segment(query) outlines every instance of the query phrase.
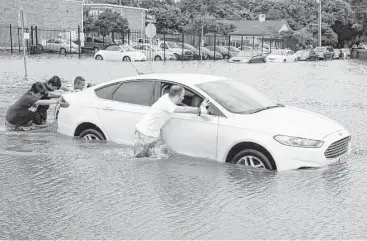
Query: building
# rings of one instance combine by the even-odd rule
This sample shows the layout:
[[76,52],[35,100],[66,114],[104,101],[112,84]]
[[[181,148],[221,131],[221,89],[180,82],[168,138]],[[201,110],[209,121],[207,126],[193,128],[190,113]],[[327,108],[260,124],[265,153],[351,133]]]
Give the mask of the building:
[[107,9],[111,9],[119,13],[128,20],[129,24],[129,28],[134,31],[144,31],[146,25],[147,19],[147,13],[148,9],[120,5],[106,4],[84,4],[84,10],[88,9],[88,14],[92,15],[97,16]]
[[83,0],[27,0],[0,0],[0,46],[6,46],[10,45],[10,32],[9,28],[12,24],[12,34],[15,40],[17,29],[21,27],[21,17],[20,13],[23,9],[24,23],[25,27],[29,30],[31,26],[36,26],[40,29],[49,30],[71,30],[76,31],[78,26],[83,26]]
[[258,20],[245,20],[229,21],[236,26],[236,30],[230,33],[231,37],[231,41],[237,45],[235,46],[249,46],[260,47],[265,45],[269,48],[274,47],[284,47],[284,37],[288,35],[293,32],[293,31],[285,20],[265,20],[264,15]]

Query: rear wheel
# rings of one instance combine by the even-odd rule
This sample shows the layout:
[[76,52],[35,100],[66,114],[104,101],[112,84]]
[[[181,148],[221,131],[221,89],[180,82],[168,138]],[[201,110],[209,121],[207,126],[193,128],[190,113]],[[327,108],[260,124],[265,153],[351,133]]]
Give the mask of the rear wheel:
[[65,48],[61,48],[60,51],[61,56],[62,55],[66,55],[66,49]]
[[105,140],[105,139],[102,133],[97,130],[93,129],[87,129],[83,131],[82,131],[79,136],[81,139],[91,141],[100,141]]
[[230,58],[229,55],[225,54],[223,55],[223,59],[229,59]]
[[180,56],[176,53],[174,53],[175,56],[177,60],[180,60]]
[[157,61],[161,61],[162,60],[161,56],[157,55],[158,56],[155,56],[154,60]]
[[252,59],[251,61],[250,59],[248,63],[250,64],[253,63]]
[[230,162],[234,164],[239,164],[249,166],[256,168],[262,168],[270,170],[275,170],[275,169],[268,158],[267,159],[266,155],[259,151],[252,149],[246,149],[241,151],[236,155],[234,157]]
[[286,63],[286,59],[285,60],[284,58],[283,63]]

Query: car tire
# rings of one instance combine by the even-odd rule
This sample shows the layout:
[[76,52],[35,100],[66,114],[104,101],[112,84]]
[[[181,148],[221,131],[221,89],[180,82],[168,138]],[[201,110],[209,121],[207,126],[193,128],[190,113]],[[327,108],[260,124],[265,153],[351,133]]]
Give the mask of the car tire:
[[285,60],[284,58],[283,63],[286,63],[286,59]]
[[124,56],[122,60],[123,61],[127,62],[131,62],[131,58],[128,56]]
[[39,51],[42,52],[43,50],[43,46],[41,44],[37,44],[36,48],[38,52]]
[[175,56],[177,60],[180,60],[180,56],[176,53],[174,53]]
[[94,47],[93,49],[94,53],[96,53],[100,50],[99,49],[98,47]]
[[268,158],[264,154],[259,151],[252,149],[245,149],[236,154],[230,162],[233,164],[239,164],[249,166],[256,168],[264,168],[270,170],[275,170],[275,169]]
[[84,140],[91,141],[101,141],[106,140],[102,133],[99,131],[95,129],[86,129],[80,133],[79,138]]
[[297,62],[298,61],[297,57],[295,60],[294,58],[294,62]]
[[262,62],[265,63],[266,63],[266,59],[263,59]]
[[248,63],[251,64],[254,62],[251,60],[249,60]]
[[97,60],[103,60],[103,57],[100,55],[98,55],[94,58]]
[[60,51],[61,56],[62,55],[66,55],[66,49],[65,48],[61,48]]
[[229,59],[230,58],[229,55],[225,54],[224,56],[223,54],[223,59]]
[[157,55],[158,56],[155,56],[154,60],[157,61],[161,61],[162,60],[161,56]]

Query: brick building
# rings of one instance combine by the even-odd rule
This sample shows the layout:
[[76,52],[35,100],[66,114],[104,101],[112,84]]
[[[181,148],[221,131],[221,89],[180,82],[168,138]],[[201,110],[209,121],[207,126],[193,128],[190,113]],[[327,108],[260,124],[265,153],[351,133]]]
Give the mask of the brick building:
[[105,4],[84,4],[84,9],[88,9],[89,10],[89,14],[96,16],[97,16],[105,10],[107,9],[111,9],[119,13],[128,20],[130,29],[136,31],[141,31],[145,29],[146,23],[146,13],[149,9],[126,6],[119,5]]
[[83,26],[83,0],[0,0],[0,45],[6,45],[10,42],[9,29],[10,23],[14,29],[15,28],[21,27],[20,11],[23,10],[25,27],[30,28],[30,26],[36,26],[40,29],[57,30],[76,30],[78,26]]

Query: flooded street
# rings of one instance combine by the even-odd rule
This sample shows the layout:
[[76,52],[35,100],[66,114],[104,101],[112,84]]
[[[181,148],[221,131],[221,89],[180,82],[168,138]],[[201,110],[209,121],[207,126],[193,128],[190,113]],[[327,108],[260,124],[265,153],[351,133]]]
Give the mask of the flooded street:
[[[320,169],[288,171],[275,173],[177,155],[162,159],[136,159],[132,157],[133,149],[129,146],[122,146],[112,143],[87,143],[56,133],[56,122],[48,129],[26,132],[10,132],[1,124],[0,139],[0,239],[363,239],[367,238],[367,227],[365,220],[367,213],[367,67],[340,60],[330,61],[289,63],[285,64],[230,64],[223,61],[183,62],[178,61],[135,63],[140,72],[189,72],[227,76],[241,80],[281,103],[302,108],[328,116],[346,127],[352,135],[352,153],[341,162]],[[131,63],[96,61],[90,58],[80,59],[76,57],[54,57],[50,59],[33,57],[28,60],[28,80],[24,80],[23,58],[2,56],[0,60],[0,119],[3,124],[7,108],[36,81],[44,81],[57,74],[67,83],[71,83],[79,74],[92,84],[137,74]],[[53,121],[53,105],[49,115]]]

